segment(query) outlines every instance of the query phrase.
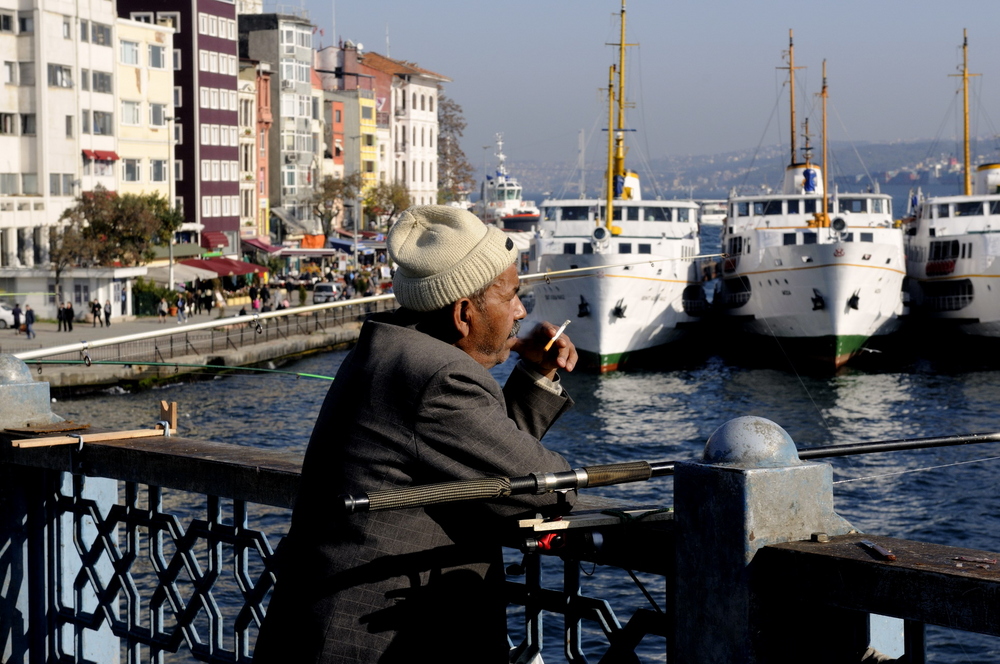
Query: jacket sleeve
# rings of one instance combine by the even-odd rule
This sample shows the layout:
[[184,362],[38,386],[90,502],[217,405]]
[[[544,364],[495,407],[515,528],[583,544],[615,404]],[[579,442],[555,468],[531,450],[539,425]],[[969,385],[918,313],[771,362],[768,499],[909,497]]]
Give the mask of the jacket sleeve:
[[[435,482],[493,476],[517,477],[531,473],[568,470],[570,466],[562,456],[545,448],[533,434],[542,435],[571,402],[566,396],[558,397],[526,381],[512,420],[498,385],[486,371],[469,371],[451,364],[438,371],[425,385],[415,421],[415,451],[424,467],[430,468],[437,477],[429,480]],[[559,495],[548,494],[540,496],[515,496],[488,505],[492,511],[505,516],[535,511],[545,506],[568,505]],[[568,496],[570,505],[575,497]]]

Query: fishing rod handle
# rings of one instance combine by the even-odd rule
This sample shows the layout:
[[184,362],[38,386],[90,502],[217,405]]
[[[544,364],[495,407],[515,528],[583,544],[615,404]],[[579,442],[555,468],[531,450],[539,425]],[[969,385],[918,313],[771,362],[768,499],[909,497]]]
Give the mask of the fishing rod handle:
[[579,488],[602,486],[629,482],[646,481],[652,477],[652,469],[649,463],[645,461],[631,462],[583,467],[587,475],[587,483]]
[[498,477],[486,477],[468,480],[402,488],[373,492],[360,497],[346,495],[341,497],[344,502],[344,508],[347,513],[393,510],[451,502],[493,499],[509,496],[511,492],[511,483],[508,478]]

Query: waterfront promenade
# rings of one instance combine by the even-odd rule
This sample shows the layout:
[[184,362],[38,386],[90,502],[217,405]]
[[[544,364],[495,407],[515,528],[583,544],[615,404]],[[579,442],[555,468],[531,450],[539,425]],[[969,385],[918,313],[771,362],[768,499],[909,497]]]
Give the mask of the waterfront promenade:
[[356,340],[362,322],[369,314],[396,306],[392,296],[378,296],[324,305],[307,306],[253,316],[236,317],[238,310],[227,309],[228,316],[220,319],[217,312],[192,316],[186,323],[178,323],[175,315],[161,323],[158,317],[146,317],[125,321],[112,321],[110,328],[76,323],[72,332],[58,332],[54,321],[36,324],[36,338],[30,339],[9,329],[0,332],[0,353],[16,355],[34,366],[35,380],[45,380],[56,392],[98,389],[122,384],[143,387],[191,373],[260,365],[349,345]]

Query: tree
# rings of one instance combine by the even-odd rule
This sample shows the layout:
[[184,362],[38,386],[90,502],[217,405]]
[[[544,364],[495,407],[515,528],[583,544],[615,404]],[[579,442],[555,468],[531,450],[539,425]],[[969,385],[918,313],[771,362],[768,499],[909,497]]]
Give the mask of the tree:
[[76,200],[76,205],[64,211],[60,219],[75,230],[75,235],[62,233],[62,245],[68,240],[77,240],[81,265],[122,266],[136,266],[155,258],[154,246],[169,242],[172,233],[183,221],[182,214],[171,207],[166,199],[157,193],[118,195],[99,186],[95,190],[82,193]]
[[385,218],[387,227],[391,225],[397,214],[410,207],[412,203],[407,188],[399,182],[388,183],[380,182],[369,191],[364,201],[364,205],[366,210],[380,219]]
[[313,195],[312,202],[314,214],[320,221],[324,236],[328,238],[332,235],[335,221],[340,215],[344,208],[344,201],[356,197],[362,186],[362,175],[358,172],[342,178],[335,178],[328,176],[321,181]]
[[467,123],[464,118],[461,106],[443,94],[439,94],[438,109],[439,138],[438,143],[438,168],[439,178],[438,203],[444,203],[459,200],[465,197],[475,184],[474,170],[460,146],[460,141]]

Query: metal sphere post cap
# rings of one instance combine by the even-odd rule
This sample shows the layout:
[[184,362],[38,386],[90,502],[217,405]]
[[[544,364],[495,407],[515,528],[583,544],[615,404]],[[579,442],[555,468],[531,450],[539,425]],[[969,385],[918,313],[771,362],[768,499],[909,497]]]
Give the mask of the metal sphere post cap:
[[786,431],[774,422],[761,417],[745,416],[728,421],[717,429],[708,439],[703,456],[703,462],[718,465],[728,465],[745,468],[773,468],[793,466],[802,464],[793,441]]

